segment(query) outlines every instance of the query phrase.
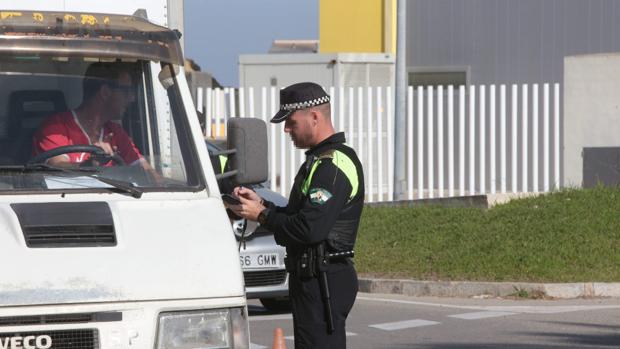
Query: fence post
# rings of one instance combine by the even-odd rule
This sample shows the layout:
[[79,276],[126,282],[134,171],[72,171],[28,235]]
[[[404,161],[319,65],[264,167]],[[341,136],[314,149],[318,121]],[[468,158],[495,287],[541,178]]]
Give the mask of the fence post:
[[367,139],[368,169],[367,173],[368,183],[368,193],[367,191],[368,202],[373,202],[374,191],[373,184],[374,186],[373,178],[374,180],[373,146],[372,148],[373,134],[372,119],[374,115],[372,105],[372,87],[367,87],[367,124],[368,128],[367,133]]
[[469,118],[470,122],[469,129],[470,133],[469,144],[469,190],[470,195],[475,195],[475,134],[476,116],[475,112],[476,90],[474,85],[470,85],[469,106]]
[[454,196],[454,173],[455,169],[454,162],[454,94],[454,90],[453,85],[449,85],[448,88],[448,196]]
[[515,193],[517,192],[517,185],[518,181],[517,174],[517,136],[518,98],[518,88],[516,84],[512,84],[511,108],[512,136],[511,138],[512,142],[511,152],[512,151],[511,161],[512,165],[512,171],[511,182],[512,192]]
[[413,181],[414,183],[413,174],[413,164],[414,160],[413,147],[414,140],[413,139],[413,87],[409,86],[407,90],[407,150],[408,158],[407,164],[408,168],[407,173],[407,181],[408,199],[413,200],[414,196]]
[[249,103],[248,107],[249,113],[247,116],[255,118],[258,116],[255,113],[255,108],[254,91],[253,87],[249,87],[248,90],[248,101]]
[[216,128],[215,133],[215,137],[219,137],[220,135],[220,120],[222,112],[222,99],[221,101],[222,94],[222,90],[218,88],[214,91],[216,92],[214,97],[215,111],[215,122]]
[[377,109],[376,118],[377,149],[377,201],[379,202],[383,201],[383,145],[382,147],[383,140],[382,129],[383,115],[382,92],[381,87],[377,87],[376,90],[376,111]]
[[533,99],[532,104],[533,111],[532,130],[532,189],[533,192],[538,192],[539,188],[538,184],[539,178],[538,154],[539,146],[538,136],[539,120],[539,95],[538,84],[534,84],[532,94]]
[[206,97],[205,120],[205,136],[210,137],[212,137],[213,107],[213,89],[209,87],[209,88],[206,89]]
[[482,85],[479,88],[479,118],[480,120],[479,127],[479,191],[482,195],[486,193],[486,86]]
[[549,153],[550,149],[549,144],[549,103],[549,84],[545,83],[543,86],[543,133],[544,137],[543,144],[543,189],[546,193],[550,190],[549,181],[549,165],[550,167],[549,158]]
[[434,106],[433,90],[433,86],[428,86],[427,89],[427,133],[427,146],[428,144],[427,155],[428,167],[427,171],[428,177],[427,181],[428,185],[428,198],[434,198],[434,129],[434,125],[433,121],[434,117],[433,112],[434,114],[433,104]]
[[[386,103],[385,103],[387,107],[386,111],[387,123],[387,145],[388,149],[387,153],[388,159],[387,158],[388,168],[388,201],[394,201],[394,139],[393,135],[394,131],[393,126],[393,107],[392,99],[391,86],[387,86],[386,91]],[[406,161],[407,157],[401,156],[399,161]],[[402,164],[403,168],[406,165]],[[404,147],[400,149],[405,149]]]
[[[270,123],[270,144],[271,146],[270,151],[271,155],[270,162],[270,167],[271,181],[270,186],[272,191],[276,191],[276,133],[275,124]],[[270,87],[270,99],[271,115],[275,115],[277,111],[276,104],[276,91],[275,87]],[[267,120],[271,119],[267,115]]]
[[459,195],[464,197],[465,193],[465,86],[461,85],[459,88]]
[[500,151],[500,166],[501,170],[500,174],[501,186],[501,193],[506,193],[507,189],[507,180],[506,165],[507,161],[506,144],[506,86],[502,84],[500,87],[500,144],[501,142]]
[[437,101],[437,143],[438,147],[437,150],[438,158],[437,162],[438,168],[438,197],[444,197],[444,149],[443,145],[444,139],[443,135],[444,131],[443,122],[444,115],[443,100],[443,86],[438,86]]
[[522,84],[522,191],[527,193],[528,189],[528,120],[529,116],[528,111],[528,84]]
[[555,154],[554,155],[554,189],[558,190],[561,184],[560,177],[560,87],[558,83],[554,83],[554,87],[554,149]]
[[246,117],[245,108],[245,91],[243,87],[239,87],[238,92],[239,115],[239,117]]
[[491,134],[490,135],[490,144],[489,148],[490,154],[490,177],[491,193],[495,194],[496,192],[497,171],[496,168],[496,90],[495,85],[491,85],[490,88],[490,126],[489,126]]
[[418,137],[417,141],[418,147],[418,157],[417,161],[418,169],[417,173],[418,175],[418,198],[421,199],[423,198],[423,184],[424,162],[424,148],[423,144],[424,136],[424,132],[423,128],[424,124],[423,103],[423,95],[424,95],[422,86],[418,86],[417,91],[417,113],[416,118],[418,122]]

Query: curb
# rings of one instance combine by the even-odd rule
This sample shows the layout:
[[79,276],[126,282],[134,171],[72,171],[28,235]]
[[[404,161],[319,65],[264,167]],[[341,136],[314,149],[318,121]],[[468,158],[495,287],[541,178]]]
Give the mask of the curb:
[[422,281],[402,279],[383,279],[365,278],[359,277],[359,291],[370,293],[397,294],[408,296],[468,297],[506,297],[521,291],[525,291],[530,294],[562,299],[601,297],[615,297],[620,298],[620,283],[600,283],[596,282],[574,283],[532,283],[510,282],[478,282],[456,281]]

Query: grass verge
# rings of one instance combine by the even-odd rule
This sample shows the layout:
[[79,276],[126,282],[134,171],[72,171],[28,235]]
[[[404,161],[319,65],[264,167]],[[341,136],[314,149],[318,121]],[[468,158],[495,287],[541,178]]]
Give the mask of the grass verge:
[[520,199],[486,210],[471,208],[413,207],[365,207],[356,245],[356,267],[361,274],[369,276],[418,279],[423,280],[513,281],[534,282],[575,282],[596,281],[607,282],[620,281],[620,188],[597,187],[593,189],[570,189],[533,198]]

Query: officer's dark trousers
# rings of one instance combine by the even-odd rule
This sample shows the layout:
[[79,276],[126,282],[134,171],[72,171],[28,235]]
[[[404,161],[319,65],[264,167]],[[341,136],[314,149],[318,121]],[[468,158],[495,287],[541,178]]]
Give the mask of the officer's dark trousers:
[[289,291],[294,323],[295,349],[335,349],[346,348],[346,342],[345,321],[354,303],[358,289],[358,282],[356,273],[352,263],[338,263],[328,266],[328,281],[331,300],[332,314],[335,330],[332,334],[328,334],[324,306],[321,295],[319,280],[317,278],[301,279],[292,272],[289,279]]

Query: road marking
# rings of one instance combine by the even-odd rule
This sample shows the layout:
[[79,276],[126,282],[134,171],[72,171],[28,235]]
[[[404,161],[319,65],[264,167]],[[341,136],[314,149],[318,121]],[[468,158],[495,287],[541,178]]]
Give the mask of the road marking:
[[480,312],[475,312],[452,315],[447,316],[450,317],[457,318],[467,320],[473,320],[489,318],[505,316],[514,315],[517,313],[511,312],[489,311],[482,311]]
[[292,320],[292,315],[290,314],[274,314],[272,315],[251,315],[249,319],[249,321],[265,321],[284,320]]
[[386,323],[381,324],[369,325],[371,327],[387,331],[392,331],[410,328],[426,326],[435,325],[440,324],[440,322],[431,321],[419,319],[409,320],[396,322]]
[[259,344],[250,343],[250,349],[264,349],[268,348],[267,346],[257,345]]
[[550,314],[583,311],[613,309],[620,309],[620,305],[580,305],[558,306],[548,306],[544,305],[538,306],[473,306],[457,305],[423,302],[381,298],[359,296],[355,299],[360,300],[378,302],[383,302],[414,305],[460,309],[491,311],[499,311],[520,313],[541,314]]
[[[357,336],[357,333],[347,332],[346,331],[346,336],[348,337],[353,336]],[[288,336],[284,337],[285,339],[290,341],[294,341],[294,336]]]

